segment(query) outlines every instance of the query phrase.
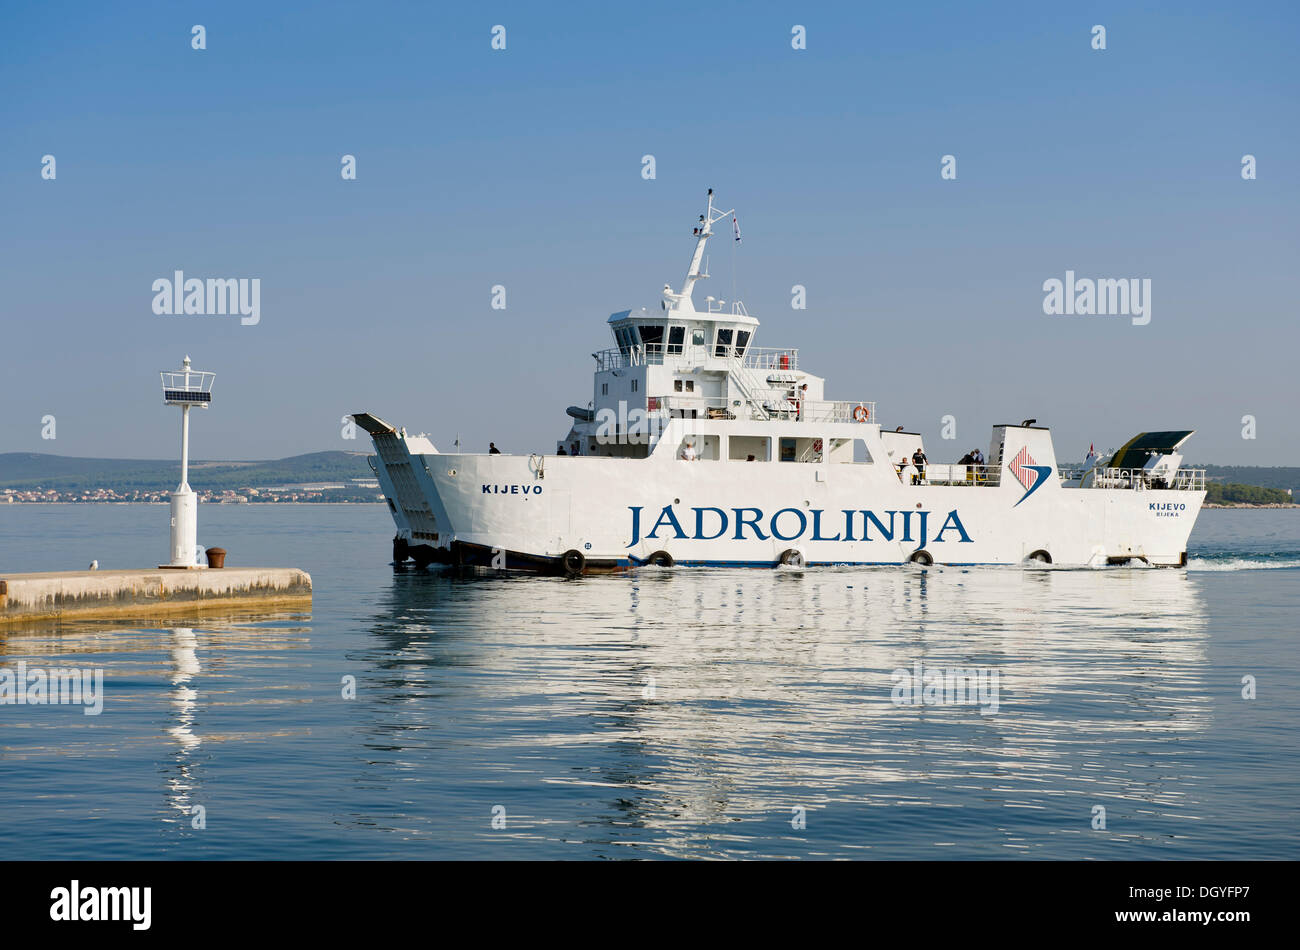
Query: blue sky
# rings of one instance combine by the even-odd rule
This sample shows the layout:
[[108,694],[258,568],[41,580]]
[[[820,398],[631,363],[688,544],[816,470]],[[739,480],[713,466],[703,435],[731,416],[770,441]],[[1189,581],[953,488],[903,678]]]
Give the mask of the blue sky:
[[[176,453],[176,412],[160,405],[157,373],[187,354],[218,375],[214,408],[195,419],[196,457],[257,458],[369,445],[340,438],[340,416],[364,408],[448,447],[458,431],[469,449],[550,450],[567,429],[564,407],[591,399],[592,351],[608,346],[609,312],[656,303],[664,281],[680,284],[706,187],[739,213],[745,242],[714,241],[711,279],[696,295],[739,296],[763,323],[756,345],[801,347],[801,365],[827,378],[828,397],[876,399],[882,423],[923,431],[936,461],[988,442],[989,426],[1032,416],[1053,427],[1063,462],[1153,428],[1194,427],[1193,460],[1240,464],[1299,464],[1296,269],[1300,240],[1300,13],[1293,4],[447,4],[6,4],[0,22],[0,451],[163,458]],[[232,316],[155,316],[151,283],[179,268],[190,276],[261,278],[262,322],[248,327]],[[1152,321],[1044,315],[1042,283],[1070,269],[1080,276],[1152,279]],[[943,415],[957,416],[957,442],[938,439]],[[940,179],[942,155],[957,156],[957,181]],[[792,285],[807,287],[807,311],[790,309]],[[357,180],[340,179],[342,155],[357,156]],[[207,50],[191,50],[191,25],[206,26]],[[490,309],[492,285],[507,287],[507,310]],[[1258,180],[1241,179],[1242,155],[1256,156]],[[792,25],[807,27],[807,50],[791,49]],[[1092,25],[1107,27],[1107,50],[1091,49]],[[506,26],[507,49],[489,48],[494,24]],[[1242,439],[1242,415],[1256,416],[1258,438]],[[44,154],[56,156],[57,179],[40,178]],[[642,155],[656,156],[656,180],[641,178]],[[57,439],[41,439],[44,415],[57,417]]]

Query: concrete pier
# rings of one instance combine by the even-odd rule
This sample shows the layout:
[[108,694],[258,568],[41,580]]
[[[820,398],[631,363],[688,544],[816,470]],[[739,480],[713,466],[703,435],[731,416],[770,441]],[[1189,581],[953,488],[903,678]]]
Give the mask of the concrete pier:
[[0,631],[6,622],[67,618],[72,619],[198,613],[214,607],[243,606],[311,606],[313,581],[305,571],[289,568],[245,568],[178,570],[112,570],[0,575]]

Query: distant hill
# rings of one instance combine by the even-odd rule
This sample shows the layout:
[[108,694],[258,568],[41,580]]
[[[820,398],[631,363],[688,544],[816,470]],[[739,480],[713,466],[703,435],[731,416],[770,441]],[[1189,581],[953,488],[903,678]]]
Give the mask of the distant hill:
[[[0,489],[32,490],[38,487],[72,491],[100,489],[130,490],[171,489],[179,479],[179,460],[139,460],[80,458],[37,453],[0,453]],[[191,461],[190,482],[196,489],[255,488],[307,482],[324,482],[373,477],[363,452],[326,451],[267,461]]]

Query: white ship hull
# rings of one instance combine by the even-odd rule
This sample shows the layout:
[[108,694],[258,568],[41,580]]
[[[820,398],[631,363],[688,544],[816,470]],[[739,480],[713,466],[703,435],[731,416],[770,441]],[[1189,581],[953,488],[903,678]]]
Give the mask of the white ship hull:
[[[754,463],[726,460],[685,462],[665,451],[644,459],[410,453],[401,433],[376,434],[378,480],[392,504],[400,544],[419,561],[563,572],[570,552],[569,573],[626,569],[653,562],[692,566],[774,567],[784,561],[810,565],[888,565],[916,561],[945,565],[1012,565],[1034,560],[1084,568],[1134,560],[1155,566],[1185,565],[1187,543],[1205,492],[1134,487],[1119,489],[1066,487],[1054,466],[1030,492],[1006,464],[1000,478],[944,484],[904,484],[891,464],[821,463]],[[1047,430],[1011,430],[1039,443],[1035,455],[1051,458]],[[877,427],[856,428],[858,435],[880,437]],[[677,434],[670,429],[662,438],[671,445]]]

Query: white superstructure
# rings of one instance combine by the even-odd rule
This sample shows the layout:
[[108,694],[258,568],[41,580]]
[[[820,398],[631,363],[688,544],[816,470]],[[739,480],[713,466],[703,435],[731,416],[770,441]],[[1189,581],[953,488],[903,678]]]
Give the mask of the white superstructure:
[[376,444],[371,461],[397,526],[395,559],[575,573],[657,564],[748,566],[839,564],[1012,564],[1028,561],[1085,566],[1139,561],[1154,565],[1185,564],[1187,540],[1204,498],[1204,472],[1179,467],[1189,430],[1144,433],[1078,472],[1059,469],[1049,430],[1030,421],[994,426],[986,457],[937,464],[926,459],[920,434],[882,429],[874,401],[826,399],[824,380],[801,367],[797,349],[756,347],[758,321],[739,303],[706,298],[703,311],[692,300],[713,226],[734,213],[715,211],[711,189],[707,208],[694,229],[695,251],[680,291],[665,284],[659,308],[618,311],[608,319],[615,346],[597,353],[592,402],[567,410],[572,422],[555,455],[442,454],[424,436],[409,436],[367,412],[354,415]]

